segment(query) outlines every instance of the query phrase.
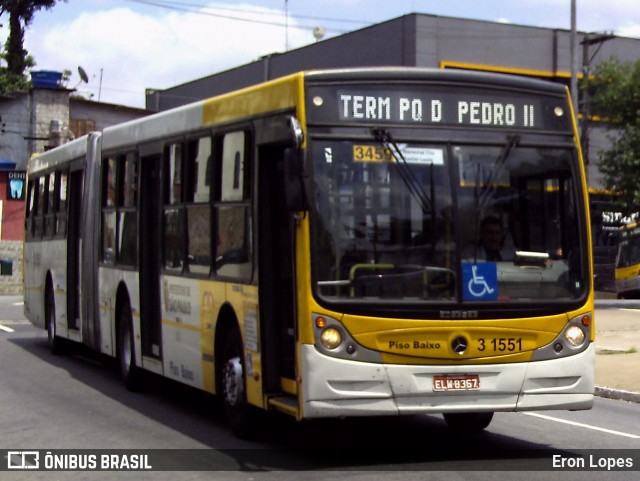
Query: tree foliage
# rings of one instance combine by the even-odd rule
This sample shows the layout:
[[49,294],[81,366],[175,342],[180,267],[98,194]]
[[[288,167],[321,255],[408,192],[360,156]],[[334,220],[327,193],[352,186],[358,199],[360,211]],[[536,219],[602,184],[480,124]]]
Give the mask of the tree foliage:
[[[27,90],[30,86],[30,82],[26,74],[16,74],[9,71],[7,67],[3,66],[0,62],[0,93],[4,93]],[[28,55],[25,59],[25,67],[28,68],[33,67],[35,63],[32,57]],[[0,60],[6,62],[6,56],[3,52],[0,56]]]
[[591,113],[602,118],[609,125],[611,146],[608,150],[600,152],[600,170],[604,176],[605,184],[607,188],[620,195],[620,200],[630,208],[640,205],[640,60],[633,62],[623,62],[613,58],[598,65],[589,83],[591,94]]
[[51,9],[59,0],[1,0],[0,5],[0,15],[7,13],[9,17],[9,24],[10,30],[8,38],[1,56],[4,65],[0,65],[0,92],[6,92],[28,88],[29,82],[25,73],[26,69],[35,65],[33,59],[24,48],[24,31],[32,21],[36,12],[42,9]]

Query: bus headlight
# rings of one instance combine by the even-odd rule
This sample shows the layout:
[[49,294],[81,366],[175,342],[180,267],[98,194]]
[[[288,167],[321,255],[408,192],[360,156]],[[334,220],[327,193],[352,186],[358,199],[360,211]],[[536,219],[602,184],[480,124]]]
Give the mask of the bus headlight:
[[568,328],[565,332],[565,338],[568,343],[573,347],[577,347],[581,345],[585,340],[585,336],[584,332],[579,326],[573,325]]
[[590,339],[590,334],[593,327],[593,312],[587,312],[571,319],[562,331],[548,344],[534,350],[531,357],[531,361],[540,361],[575,355],[588,349],[591,344]]
[[342,336],[339,330],[332,327],[328,327],[322,331],[320,336],[320,340],[322,344],[326,349],[333,350],[339,347],[342,342]]
[[340,321],[325,314],[320,314],[314,313],[312,318],[313,324],[314,345],[316,350],[327,356],[339,359],[345,359],[353,361],[381,363],[382,359],[380,353],[374,350],[366,348],[358,343],[350,334],[348,330]]

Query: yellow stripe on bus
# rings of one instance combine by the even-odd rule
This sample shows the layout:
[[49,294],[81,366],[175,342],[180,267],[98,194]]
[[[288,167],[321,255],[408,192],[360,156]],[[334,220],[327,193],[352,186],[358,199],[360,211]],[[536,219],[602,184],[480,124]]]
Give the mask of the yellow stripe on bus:
[[298,80],[299,74],[294,74],[257,87],[250,87],[233,93],[220,96],[213,99],[204,101],[202,113],[202,125],[210,125],[216,123],[222,123],[250,117],[264,113],[293,108],[297,105],[301,96],[298,92],[302,85]]

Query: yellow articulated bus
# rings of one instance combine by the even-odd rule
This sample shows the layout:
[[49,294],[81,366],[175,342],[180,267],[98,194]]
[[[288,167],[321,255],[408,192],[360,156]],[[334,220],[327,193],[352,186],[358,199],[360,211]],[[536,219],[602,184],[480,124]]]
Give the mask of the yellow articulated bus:
[[620,237],[619,237],[615,268],[615,282],[617,298],[640,298],[640,225],[635,222],[631,222],[620,227],[619,230]]
[[406,68],[378,68],[303,72],[93,133],[38,156],[30,161],[25,244],[25,312],[35,325],[46,329],[53,352],[72,340],[118,359],[125,384],[133,390],[146,370],[221,396],[234,433],[248,436],[260,411],[279,410],[299,419],[441,413],[456,428],[485,429],[495,412],[591,408],[594,388],[594,311],[587,189],[574,118],[565,86],[507,75]]

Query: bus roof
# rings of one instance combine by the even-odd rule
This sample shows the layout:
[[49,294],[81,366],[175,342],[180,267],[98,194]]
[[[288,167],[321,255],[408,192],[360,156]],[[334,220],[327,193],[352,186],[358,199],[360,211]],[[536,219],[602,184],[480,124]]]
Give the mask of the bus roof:
[[304,74],[301,72],[267,82],[193,103],[149,116],[106,128],[102,138],[102,147],[106,152],[111,148],[148,142],[189,131],[203,129],[212,125],[241,121],[252,116],[293,109],[302,104],[302,80]]
[[478,86],[490,86],[517,89],[535,90],[539,92],[560,95],[566,95],[567,89],[565,85],[539,79],[500,73],[453,69],[441,69],[414,67],[370,67],[366,68],[357,68],[322,70],[315,70],[303,72],[306,82],[369,81],[383,80],[388,81],[424,81],[460,83]]
[[80,137],[48,151],[34,155],[29,159],[27,169],[30,174],[44,170],[63,163],[78,159],[85,159],[91,140],[99,136],[99,133],[92,133]]

